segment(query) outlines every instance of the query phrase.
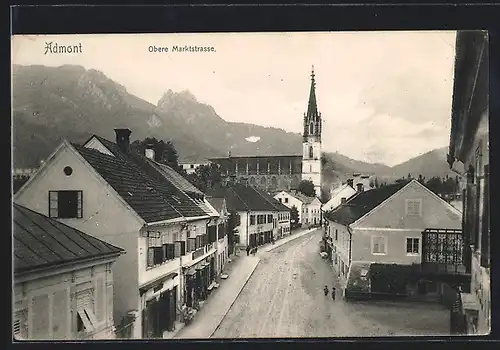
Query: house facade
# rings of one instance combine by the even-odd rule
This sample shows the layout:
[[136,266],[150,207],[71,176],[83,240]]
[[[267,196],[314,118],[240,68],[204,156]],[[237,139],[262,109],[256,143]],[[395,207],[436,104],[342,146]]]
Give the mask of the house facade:
[[[185,301],[204,297],[216,265],[217,236],[209,226],[215,226],[214,222],[218,215],[199,192],[189,191],[189,185],[179,185],[180,179],[168,175],[167,168],[130,149],[129,138],[131,131],[127,129],[116,129],[116,144],[95,135],[83,145],[74,145],[64,141],[43,166],[16,194],[15,202],[97,237],[124,248],[128,252],[113,266],[115,289],[114,314],[118,338],[137,338],[162,337],[165,332],[173,331],[177,322],[181,321],[180,307]],[[186,275],[193,276],[195,283],[188,284]],[[190,299],[185,295],[192,289],[196,290]]]
[[302,201],[296,197],[292,195],[292,192],[285,191],[281,191],[274,196],[274,198],[287,207],[291,209],[293,207],[297,208],[298,216],[298,223],[291,223],[294,224],[301,225],[303,221],[302,217],[303,209],[303,205],[304,205]]
[[[328,235],[332,244],[333,264],[338,275],[342,277],[342,287],[345,292],[349,284],[349,279],[355,277],[351,272],[351,266],[363,264],[414,265],[422,264],[422,233],[429,228],[439,228],[457,230],[461,228],[461,212],[449,204],[417,181],[413,180],[408,182],[401,183],[363,192],[353,197],[337,209],[327,214],[328,224]],[[372,279],[372,289],[369,293],[378,293],[374,288]]]
[[331,194],[331,198],[329,201],[322,205],[321,209],[323,213],[331,211],[335,209],[352,196],[358,192],[353,188],[352,181],[342,185],[333,190]]
[[321,204],[320,200],[316,197],[312,197],[306,196],[299,192],[295,191],[283,191],[276,194],[274,198],[284,205],[291,209],[294,205],[297,209],[299,218],[299,222],[301,226],[306,227],[312,226],[316,226],[321,224]]
[[223,271],[228,259],[229,255],[228,242],[227,229],[229,214],[227,207],[226,202],[224,198],[207,198],[212,207],[218,212],[219,216],[216,221],[217,229],[217,271],[219,275]]
[[488,46],[488,33],[481,31],[458,31],[456,41],[455,75],[453,93],[451,130],[448,159],[450,168],[467,179],[467,183],[462,195],[464,219],[463,228],[465,245],[464,256],[466,267],[471,276],[470,284],[461,290],[456,306],[461,312],[455,316],[460,320],[465,319],[465,324],[457,326],[457,333],[487,335],[491,329],[491,308],[490,233],[490,203],[489,194],[490,190],[489,149],[489,69],[494,67],[489,67]]
[[290,225],[282,216],[280,221],[280,215],[287,215],[289,222],[289,210],[285,206],[281,206],[279,202],[265,192],[261,191],[247,183],[236,183],[230,182],[219,188],[213,188],[206,194],[210,198],[224,198],[226,202],[228,211],[235,213],[238,216],[235,221],[239,223],[235,229],[236,233],[236,246],[243,249],[248,246],[253,247],[269,243],[278,238],[281,233]]
[[13,321],[14,338],[28,340],[74,340],[115,339],[113,313],[113,275],[112,266],[125,252],[121,249],[22,206],[14,204],[13,209],[14,270]]

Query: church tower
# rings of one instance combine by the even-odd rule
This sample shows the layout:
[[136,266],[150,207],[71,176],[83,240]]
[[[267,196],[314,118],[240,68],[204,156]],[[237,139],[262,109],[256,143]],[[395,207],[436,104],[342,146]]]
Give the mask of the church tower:
[[314,68],[313,66],[311,76],[311,84],[307,111],[304,115],[303,149],[302,168],[302,180],[308,180],[312,181],[315,187],[316,195],[319,197],[321,193],[321,132],[322,126],[321,113],[318,113],[315,89],[315,79]]

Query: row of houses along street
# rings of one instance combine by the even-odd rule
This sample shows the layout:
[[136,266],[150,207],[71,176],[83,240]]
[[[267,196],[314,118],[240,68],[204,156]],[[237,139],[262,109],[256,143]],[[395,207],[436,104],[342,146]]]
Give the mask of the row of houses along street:
[[[35,172],[21,172],[15,176],[29,176],[29,180],[15,193],[13,206],[14,274],[13,332],[16,339],[132,339],[189,337],[372,336],[382,332],[399,335],[420,335],[427,325],[411,328],[421,320],[401,305],[418,302],[421,314],[444,315],[446,334],[487,334],[490,329],[489,161],[487,40],[483,32],[458,32],[457,36],[451,136],[448,157],[449,167],[467,179],[461,211],[417,180],[411,178],[377,188],[366,186],[367,176],[354,176],[332,191],[330,200],[322,204],[318,197],[322,182],[321,147],[322,118],[316,107],[315,76],[312,71],[308,109],[304,116],[303,152],[301,156],[231,157],[210,160],[222,168],[223,180],[203,193],[170,167],[155,161],[154,151],[148,148],[142,155],[130,146],[131,129],[116,128],[114,142],[93,134],[83,145],[63,141]],[[385,317],[399,307],[408,325],[403,334]],[[299,180],[311,180],[316,196],[306,196],[295,189]],[[322,298],[323,287],[331,288],[333,300]]]
[[[221,277],[235,250],[263,245],[291,234],[290,209],[271,196],[244,183],[231,181],[205,195],[168,166],[155,162],[151,149],[142,156],[130,148],[130,129],[116,129],[116,143],[95,135],[82,145],[63,142],[29,181],[16,193],[14,217],[15,273],[14,332],[16,337],[24,339],[170,338],[193,317],[210,294],[225,282]],[[228,224],[229,210],[235,217],[235,242],[228,242]]]

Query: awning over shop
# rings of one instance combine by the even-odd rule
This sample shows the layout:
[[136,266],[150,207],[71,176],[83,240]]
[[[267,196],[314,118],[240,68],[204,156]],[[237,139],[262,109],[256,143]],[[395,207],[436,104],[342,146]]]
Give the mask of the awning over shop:
[[145,293],[150,289],[170,279],[171,279],[175,278],[178,274],[179,273],[173,272],[155,279],[143,285],[139,288],[140,294],[141,295]]

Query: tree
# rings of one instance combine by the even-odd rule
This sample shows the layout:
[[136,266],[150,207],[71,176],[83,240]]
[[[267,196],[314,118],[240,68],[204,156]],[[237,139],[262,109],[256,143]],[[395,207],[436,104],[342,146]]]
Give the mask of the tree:
[[373,178],[371,179],[370,180],[369,185],[371,189],[372,187],[372,190],[375,186],[375,182]]
[[145,154],[145,150],[150,147],[154,152],[154,160],[159,163],[167,165],[174,169],[176,171],[184,175],[186,174],[184,169],[179,165],[178,160],[178,154],[176,149],[174,145],[171,141],[164,142],[163,140],[158,140],[155,138],[148,137],[141,141],[137,140],[131,144],[132,148],[141,154]]
[[298,227],[299,223],[298,221],[299,219],[299,214],[298,210],[296,206],[292,206],[291,208],[290,215],[290,220],[292,228]]
[[323,186],[321,189],[321,195],[320,199],[322,203],[324,203],[328,202],[331,198],[331,195],[328,186]]
[[197,168],[194,173],[187,175],[187,179],[201,191],[205,193],[208,189],[213,188],[217,185],[221,183],[222,177],[219,166],[215,163],[211,163],[207,165],[202,165]]
[[443,190],[443,184],[440,177],[433,177],[427,181],[426,184],[427,187],[434,192],[438,194],[442,194]]
[[298,191],[307,196],[311,197],[315,196],[315,190],[313,182],[309,180],[302,180],[299,184]]
[[407,177],[408,180],[411,180],[412,178],[411,173],[409,173]]
[[424,179],[422,175],[420,173],[418,176],[418,181],[421,183],[425,182],[424,181]]

